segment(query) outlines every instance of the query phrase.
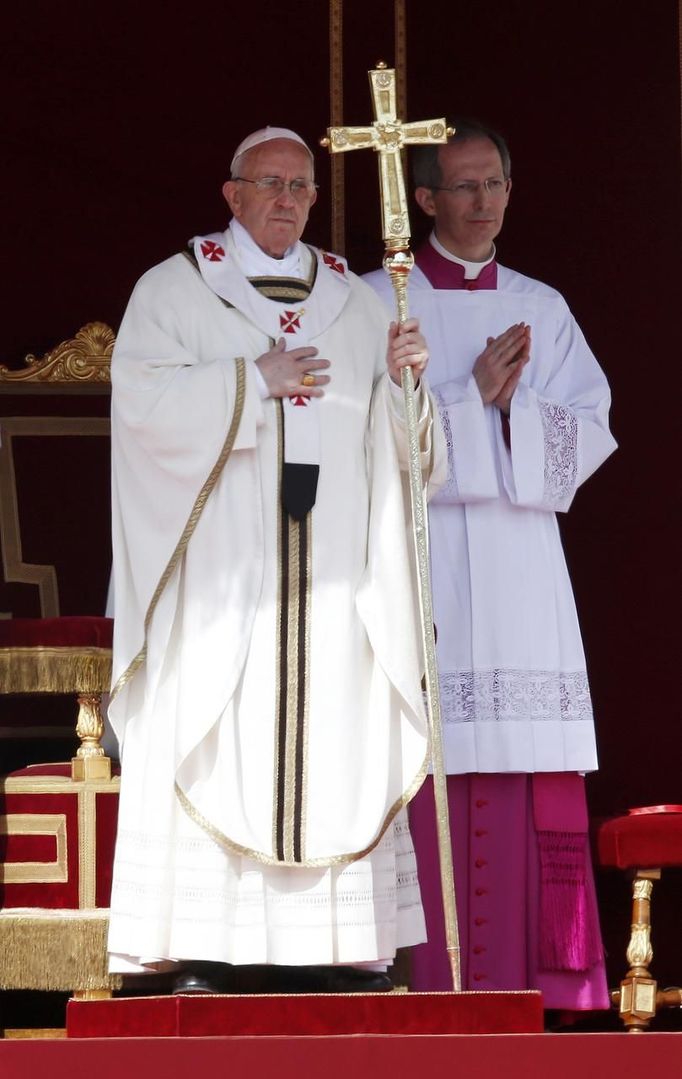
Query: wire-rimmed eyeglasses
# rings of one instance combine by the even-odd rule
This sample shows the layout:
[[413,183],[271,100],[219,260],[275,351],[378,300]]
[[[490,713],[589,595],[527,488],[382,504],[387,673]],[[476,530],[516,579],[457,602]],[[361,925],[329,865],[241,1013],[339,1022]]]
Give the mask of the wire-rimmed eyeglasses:
[[477,195],[481,187],[490,195],[494,197],[500,197],[508,191],[510,180],[493,177],[480,181],[467,180],[459,181],[449,186],[433,186],[430,190],[444,191],[459,197],[473,197]]
[[233,181],[253,184],[258,192],[268,197],[277,198],[288,188],[292,197],[298,201],[304,201],[315,193],[319,185],[313,181],[301,178],[297,178],[288,182],[278,177],[266,176],[255,180],[234,176]]

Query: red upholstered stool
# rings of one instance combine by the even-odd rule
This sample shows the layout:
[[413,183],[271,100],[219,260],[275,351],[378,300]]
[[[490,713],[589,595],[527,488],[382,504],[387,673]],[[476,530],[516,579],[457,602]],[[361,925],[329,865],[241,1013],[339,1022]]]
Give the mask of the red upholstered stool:
[[608,819],[598,826],[596,836],[597,858],[601,866],[626,870],[633,879],[633,896],[631,934],[626,954],[629,968],[618,990],[613,991],[612,1000],[619,1005],[620,1015],[629,1031],[644,1031],[660,1007],[682,1007],[682,988],[657,989],[657,984],[648,969],[653,957],[651,942],[651,898],[654,880],[660,879],[663,867],[682,867],[682,806],[657,806],[634,809],[627,814]]
[[103,730],[101,694],[110,687],[113,620],[99,617],[60,617],[52,619],[0,619],[0,691],[15,694],[76,694],[79,706],[76,731],[81,743],[72,761],[33,765],[0,778],[0,989],[67,989],[87,997],[108,995],[120,981],[108,975],[106,940],[120,780],[100,743]]

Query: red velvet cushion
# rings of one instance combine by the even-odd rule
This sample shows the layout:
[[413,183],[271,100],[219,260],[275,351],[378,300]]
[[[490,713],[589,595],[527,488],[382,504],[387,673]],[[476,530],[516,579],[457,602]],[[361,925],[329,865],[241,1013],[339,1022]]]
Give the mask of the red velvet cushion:
[[633,868],[682,867],[682,813],[670,813],[662,812],[619,816],[606,820],[597,827],[596,834],[597,857],[600,864],[624,869]]
[[64,647],[79,648],[84,647],[111,648],[113,637],[113,619],[94,616],[66,616],[46,619],[36,618],[22,618],[0,619],[0,647]]
[[58,776],[70,778],[72,773],[72,767],[70,762],[54,762],[29,765],[21,769],[18,769],[8,774],[12,777],[35,777]]
[[[29,765],[24,768],[16,770],[8,774],[13,778],[20,777],[61,776],[71,778],[72,770],[71,762],[54,762]],[[112,775],[120,775],[120,766],[116,764],[112,763],[111,770]]]

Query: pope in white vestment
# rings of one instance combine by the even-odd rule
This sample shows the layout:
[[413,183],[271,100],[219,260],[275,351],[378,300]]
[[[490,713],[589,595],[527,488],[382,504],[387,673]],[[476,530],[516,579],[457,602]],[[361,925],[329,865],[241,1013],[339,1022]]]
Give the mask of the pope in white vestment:
[[[608,1007],[590,865],[582,774],[597,768],[595,731],[583,646],[556,516],[568,510],[579,487],[616,448],[608,427],[610,396],[606,379],[562,296],[555,290],[496,263],[493,239],[500,229],[510,190],[508,152],[496,132],[455,120],[456,136],[446,147],[425,149],[415,170],[418,202],[435,221],[435,231],[417,254],[409,282],[409,311],[418,317],[431,351],[429,377],[447,440],[448,476],[429,507],[434,614],[462,952],[463,986],[472,989],[543,989],[546,1007],[561,1009]],[[448,989],[439,898],[432,883],[436,868],[430,795],[425,786],[410,809],[430,944],[413,952],[414,989]],[[503,358],[501,380],[485,400],[483,362],[497,363],[493,350],[513,337],[521,344]],[[381,270],[365,277],[389,305],[391,298]]]
[[[272,256],[237,211],[227,232],[195,238],[189,249],[146,272],[135,288],[119,331],[112,364],[113,527],[115,600],[114,676],[110,717],[122,746],[122,784],[109,939],[112,970],[133,970],[168,960],[206,960],[240,964],[348,964],[391,961],[398,946],[424,939],[423,919],[405,807],[427,774],[427,733],[420,685],[422,670],[409,522],[404,493],[405,445],[401,393],[386,372],[387,313],[371,289],[349,271],[344,260],[293,241]],[[297,136],[268,129],[247,146],[261,173],[228,182],[255,214],[279,213],[267,229],[299,228],[307,172],[288,171],[289,153],[297,168],[308,160]],[[257,361],[279,362],[278,342],[311,351],[310,369],[295,392],[273,396]],[[283,477],[291,467],[315,472],[314,506],[296,518],[283,508]],[[423,380],[418,391],[419,427],[425,477],[431,474],[441,428],[431,429],[430,400]],[[330,367],[313,361],[314,348]]]

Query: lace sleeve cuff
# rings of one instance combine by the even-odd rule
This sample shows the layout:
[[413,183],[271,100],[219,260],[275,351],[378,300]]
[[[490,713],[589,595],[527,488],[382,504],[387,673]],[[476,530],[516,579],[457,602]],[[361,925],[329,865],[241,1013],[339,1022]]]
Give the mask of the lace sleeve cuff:
[[578,422],[574,411],[569,407],[540,398],[530,387],[520,385],[514,395],[511,413],[511,455],[505,450],[506,462],[503,466],[504,483],[511,501],[517,505],[553,511],[564,511],[568,509],[575,494],[578,476]]

